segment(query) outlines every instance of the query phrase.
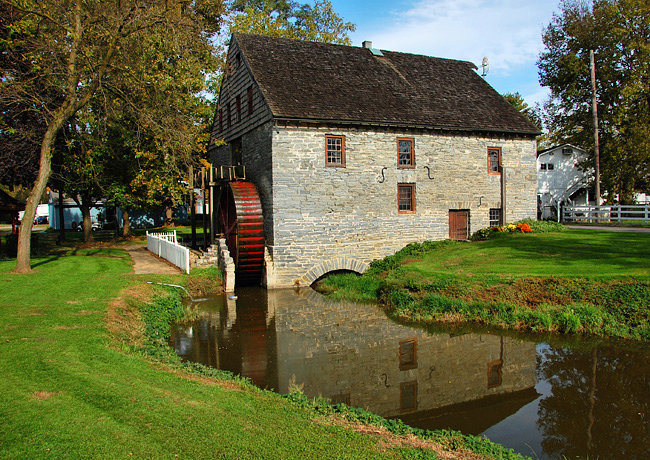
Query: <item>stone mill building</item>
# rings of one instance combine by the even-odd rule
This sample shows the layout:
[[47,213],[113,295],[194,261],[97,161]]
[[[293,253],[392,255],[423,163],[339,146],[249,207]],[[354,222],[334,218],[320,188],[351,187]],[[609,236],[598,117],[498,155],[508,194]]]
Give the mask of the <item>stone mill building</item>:
[[489,225],[536,217],[536,128],[484,81],[470,62],[374,49],[368,41],[361,48],[235,33],[231,39],[228,54],[228,70],[223,80],[211,139],[224,139],[227,147],[210,147],[214,167],[244,165],[246,180],[258,190],[264,232],[264,271],[261,282],[270,288],[310,284],[324,274],[338,270],[364,271],[371,260],[392,254],[410,242],[450,238],[465,239],[474,231]]

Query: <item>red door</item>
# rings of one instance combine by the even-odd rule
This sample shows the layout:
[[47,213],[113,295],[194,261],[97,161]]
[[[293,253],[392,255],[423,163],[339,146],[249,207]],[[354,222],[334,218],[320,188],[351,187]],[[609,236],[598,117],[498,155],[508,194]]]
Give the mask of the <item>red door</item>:
[[469,240],[469,210],[449,210],[449,238],[455,240]]

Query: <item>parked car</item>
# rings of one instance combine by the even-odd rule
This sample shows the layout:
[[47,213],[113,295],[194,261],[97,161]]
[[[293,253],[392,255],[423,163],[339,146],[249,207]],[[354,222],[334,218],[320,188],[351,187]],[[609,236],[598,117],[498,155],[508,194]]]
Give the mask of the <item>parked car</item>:
[[37,216],[34,220],[34,224],[37,225],[47,224],[49,223],[48,218],[48,216]]

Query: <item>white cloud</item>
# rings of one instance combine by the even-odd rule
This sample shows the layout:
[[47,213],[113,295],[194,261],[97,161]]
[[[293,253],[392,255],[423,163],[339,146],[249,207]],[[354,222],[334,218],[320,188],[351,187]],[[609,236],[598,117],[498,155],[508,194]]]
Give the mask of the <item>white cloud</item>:
[[506,76],[523,67],[534,65],[542,47],[541,38],[542,28],[549,23],[553,11],[557,6],[557,0],[419,0],[406,9],[392,13],[392,21],[390,25],[383,24],[381,29],[361,27],[354,35],[355,40],[371,39],[375,47],[390,50],[467,60],[479,65],[484,55],[490,59],[490,74]]

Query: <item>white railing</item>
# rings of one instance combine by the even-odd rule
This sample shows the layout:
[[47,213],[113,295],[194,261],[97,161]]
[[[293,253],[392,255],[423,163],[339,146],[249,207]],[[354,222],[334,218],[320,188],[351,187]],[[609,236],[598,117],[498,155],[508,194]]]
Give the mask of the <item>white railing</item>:
[[173,232],[155,233],[146,232],[147,240],[147,249],[158,256],[167,260],[188,274],[190,269],[189,255],[190,253],[189,249],[177,243],[176,233],[175,229]]
[[562,207],[562,220],[565,222],[621,222],[627,221],[650,222],[650,205],[617,205],[615,206],[566,206]]

